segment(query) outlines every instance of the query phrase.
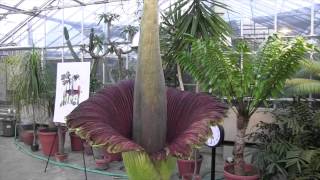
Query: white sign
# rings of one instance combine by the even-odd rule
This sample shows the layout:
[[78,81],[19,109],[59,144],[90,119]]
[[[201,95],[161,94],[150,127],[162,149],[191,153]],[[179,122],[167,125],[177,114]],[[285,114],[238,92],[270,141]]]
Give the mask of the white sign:
[[56,91],[55,104],[54,117],[53,122],[65,123],[65,118],[74,108],[78,106],[78,104],[84,101],[89,98],[90,74],[90,62],[73,62],[69,63],[57,63],[57,72]]
[[214,147],[218,146],[224,139],[224,132],[223,127],[219,125],[215,125],[210,127],[212,132],[212,136],[208,138],[208,140],[206,142],[207,146]]

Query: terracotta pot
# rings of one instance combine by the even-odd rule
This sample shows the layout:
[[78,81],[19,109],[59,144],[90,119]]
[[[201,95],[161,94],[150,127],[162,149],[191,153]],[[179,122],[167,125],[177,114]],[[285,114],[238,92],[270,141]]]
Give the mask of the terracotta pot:
[[202,179],[200,175],[187,174],[182,176],[182,180],[201,180]]
[[108,165],[110,161],[111,160],[107,158],[104,158],[100,159],[95,159],[96,167],[96,169],[103,170],[105,170],[109,168],[109,165]]
[[24,136],[23,132],[24,134],[24,131],[31,130],[33,130],[33,124],[19,124],[17,134],[19,136],[19,140],[22,142],[24,142],[24,137],[22,136]]
[[105,156],[106,157],[111,160],[110,161],[110,162],[117,161],[122,161],[122,158],[121,153],[107,153],[106,151]]
[[62,154],[61,155],[58,151],[57,153],[56,151],[55,156],[56,161],[61,162],[65,162],[67,159],[68,155],[66,153]]
[[[58,153],[58,137],[57,130],[55,129],[40,129],[38,133],[39,139],[41,146],[42,151],[44,155],[49,156],[50,154],[51,146],[52,148],[51,156],[52,155],[54,155],[57,151]],[[65,136],[66,130],[63,130],[63,137],[65,140]]]
[[22,141],[27,145],[31,145],[33,144],[34,134],[33,130],[25,130],[21,132]]
[[85,154],[88,155],[93,155],[92,147],[86,142],[84,142],[83,145]]
[[[259,179],[259,175],[258,174],[252,175],[247,176],[243,176],[235,175],[230,172],[234,171],[232,170],[234,165],[232,164],[226,164],[224,167],[224,174],[225,180],[257,180]],[[249,164],[245,164],[245,172],[254,172],[252,173],[254,174],[255,171],[253,166]]]
[[74,133],[75,132],[71,132],[69,133],[71,144],[71,150],[74,151],[81,151],[83,150],[83,146],[82,143],[81,138]]
[[[180,176],[189,175],[194,173],[195,164],[195,160],[188,160],[178,159],[177,162],[179,172]],[[201,156],[198,160],[197,158],[197,167],[196,174],[199,174],[201,166],[202,161],[202,157]]]

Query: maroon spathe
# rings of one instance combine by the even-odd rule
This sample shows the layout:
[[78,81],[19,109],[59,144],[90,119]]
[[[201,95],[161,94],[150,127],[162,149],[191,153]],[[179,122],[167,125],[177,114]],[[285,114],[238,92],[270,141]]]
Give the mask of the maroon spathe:
[[[116,153],[121,152],[143,150],[141,146],[132,141],[132,126],[134,81],[123,81],[117,85],[102,89],[98,93],[82,103],[72,112],[67,117],[67,124],[69,128],[74,129],[80,128],[78,134],[93,144],[102,144],[109,153]],[[181,91],[173,88],[167,88],[167,130],[166,147],[161,151],[153,154],[153,158],[162,158],[169,154],[176,156],[190,156],[192,145],[196,145],[204,143],[210,132],[209,124],[218,122],[223,116],[226,110],[226,106],[213,97],[199,93],[197,94],[185,91]]]

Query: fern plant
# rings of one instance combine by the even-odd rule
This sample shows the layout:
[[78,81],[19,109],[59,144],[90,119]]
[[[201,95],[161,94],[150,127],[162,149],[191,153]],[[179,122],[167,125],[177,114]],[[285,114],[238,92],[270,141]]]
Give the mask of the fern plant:
[[319,140],[320,136],[320,113],[311,109],[308,105],[300,102],[296,102],[284,109],[279,109],[274,112],[275,122],[269,123],[260,122],[257,126],[259,130],[249,136],[258,143],[257,149],[254,153],[254,162],[261,170],[263,179],[269,180],[270,179],[279,179],[279,178],[292,180],[295,179],[320,179],[320,144]]
[[233,49],[218,41],[212,39],[206,40],[197,40],[190,38],[191,46],[191,51],[187,52],[182,52],[179,56],[178,61],[184,69],[190,73],[196,80],[202,83],[203,87],[211,92],[226,98],[237,114],[237,132],[234,150],[235,162],[234,167],[236,175],[244,175],[244,162],[243,157],[245,142],[245,133],[250,118],[260,105],[264,103],[266,99],[272,96],[276,96],[283,88],[286,80],[294,74],[298,67],[300,59],[303,57],[308,47],[302,38],[297,38],[292,41],[288,42],[281,40],[276,34],[269,37],[256,54],[252,53],[244,41],[239,41]]

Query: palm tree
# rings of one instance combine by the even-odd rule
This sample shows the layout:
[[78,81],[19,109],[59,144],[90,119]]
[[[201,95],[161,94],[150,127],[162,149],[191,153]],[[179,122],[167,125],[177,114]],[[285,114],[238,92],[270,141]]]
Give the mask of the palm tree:
[[179,63],[175,60],[177,55],[179,51],[186,51],[191,50],[188,48],[190,44],[186,40],[186,34],[193,37],[201,39],[216,38],[214,39],[225,41],[227,37],[231,35],[231,29],[228,24],[224,21],[222,17],[214,11],[214,7],[222,7],[223,9],[227,9],[225,4],[218,2],[214,0],[178,0],[176,3],[172,4],[166,12],[162,16],[163,21],[161,25],[162,43],[162,50],[164,53],[164,59],[168,65],[176,65],[177,70],[180,89],[184,90],[183,80],[182,75],[181,69]]
[[320,75],[320,62],[311,60],[305,60],[300,63],[302,70],[301,68],[300,74],[302,74],[306,77],[305,75],[307,75],[307,77],[311,77],[312,75],[312,79],[310,78],[302,78],[304,77],[289,79],[286,83],[288,87],[288,91],[293,93],[297,95],[320,94],[320,79],[319,81]]
[[303,39],[298,38],[290,42],[285,42],[275,35],[268,38],[267,40],[256,54],[252,54],[246,43],[242,41],[238,42],[235,48],[230,48],[218,41],[214,40],[197,40],[191,39],[192,44],[190,52],[181,53],[177,61],[182,65],[183,69],[187,71],[207,89],[214,93],[218,93],[222,97],[226,97],[228,102],[237,115],[237,131],[234,149],[235,162],[234,167],[236,175],[244,175],[244,158],[245,134],[250,118],[262,103],[271,96],[277,95],[283,88],[286,80],[294,74],[299,65],[299,61],[305,53],[307,48]]

